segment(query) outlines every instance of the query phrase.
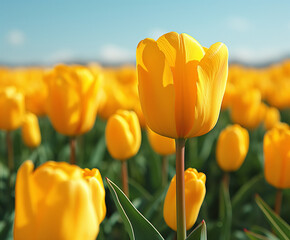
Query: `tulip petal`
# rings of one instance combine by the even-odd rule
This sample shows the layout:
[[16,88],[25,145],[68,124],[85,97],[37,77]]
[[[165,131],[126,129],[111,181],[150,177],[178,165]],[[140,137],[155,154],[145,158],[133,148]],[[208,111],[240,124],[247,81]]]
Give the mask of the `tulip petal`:
[[17,176],[15,190],[16,197],[15,202],[15,211],[14,234],[14,239],[18,240],[23,239],[36,239],[30,234],[34,231],[32,229],[36,223],[33,222],[35,217],[35,202],[33,196],[33,189],[31,178],[33,172],[34,166],[32,161],[25,161],[21,166],[18,171]]
[[175,96],[173,84],[172,73],[169,65],[165,59],[165,55],[159,48],[156,42],[151,39],[145,39],[139,43],[136,54],[136,58],[138,71],[139,89],[139,95],[143,113],[147,123],[152,130],[163,136],[177,137],[175,119]]
[[[102,179],[98,177],[98,178],[93,177],[88,179],[89,184],[92,195],[92,204],[93,202],[95,212],[98,219],[99,224],[103,221],[106,215],[105,195],[105,191],[103,185]],[[97,174],[100,176],[100,173]]]
[[214,127],[216,123],[218,118],[222,100],[225,90],[227,80],[228,68],[228,51],[226,46],[222,43],[215,43],[208,49],[204,57],[197,68],[198,73],[197,88],[197,95],[194,124],[193,127],[187,136],[188,137],[193,137],[202,135],[210,131]]
[[106,129],[106,136],[107,146],[109,151],[114,158],[120,160],[125,160],[130,153],[132,150],[132,145],[134,145],[134,137],[131,131],[130,132],[130,127],[128,123],[125,119],[118,115],[114,115],[116,116],[110,118],[108,121]]
[[80,117],[79,124],[77,130],[76,130],[79,135],[84,133],[90,130],[93,126],[94,125],[97,113],[99,99],[98,97],[98,93],[100,89],[99,84],[100,86],[99,81],[95,80],[90,84],[90,85],[86,92],[81,92],[80,95],[80,99],[82,108],[80,110]]
[[49,193],[44,201],[40,203],[39,208],[40,213],[39,213],[37,221],[40,227],[36,228],[39,239],[48,240],[52,239],[61,240],[73,240],[86,239],[91,240],[95,239],[99,230],[99,226],[97,216],[93,213],[95,209],[91,200],[91,195],[88,184],[84,181],[76,180],[70,180],[68,181],[59,182]]
[[154,132],[149,128],[147,128],[147,136],[150,144],[154,151],[159,154],[163,156],[164,156],[176,153],[175,152],[175,140],[171,138],[164,137]]
[[197,67],[199,62],[204,55],[203,47],[193,38],[186,34],[180,34],[173,32],[171,32],[160,37],[157,41],[158,47],[164,54],[167,61],[171,68],[173,75],[175,94],[175,112],[176,128],[178,137],[185,137],[192,128],[194,123],[194,119],[196,100]]
[[79,112],[80,106],[79,95],[76,85],[75,87],[69,79],[73,76],[70,76],[68,72],[64,72],[57,77],[63,76],[58,79],[52,79],[55,78],[54,73],[48,76],[48,87],[49,91],[48,98],[49,98],[48,105],[48,113],[52,123],[55,129],[59,132],[66,135],[74,135],[79,123],[80,115],[80,110]]
[[3,130],[14,130],[19,127],[21,126],[25,111],[24,97],[22,93],[18,91],[15,87],[9,87],[2,89],[0,92],[0,116],[1,114],[0,123],[0,129]]
[[290,188],[290,175],[288,174],[290,170],[290,152],[289,148],[290,144],[290,130],[281,130],[275,129],[266,133],[264,140],[264,145],[265,167],[265,177],[268,182],[272,185],[278,188]]

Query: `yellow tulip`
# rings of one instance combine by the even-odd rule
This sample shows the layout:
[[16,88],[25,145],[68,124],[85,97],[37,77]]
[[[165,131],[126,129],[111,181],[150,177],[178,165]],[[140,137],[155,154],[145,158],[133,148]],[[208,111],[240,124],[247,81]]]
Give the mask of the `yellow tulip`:
[[234,171],[238,170],[244,161],[248,151],[249,145],[249,135],[247,130],[236,124],[227,127],[221,132],[217,142],[216,155],[217,162],[219,166],[222,170],[227,172],[230,171]]
[[231,108],[231,113],[230,111],[231,117],[233,122],[238,124],[248,129],[253,129],[259,126],[259,124],[263,121],[267,108],[265,104],[261,102],[261,94],[259,90],[255,89],[239,89],[234,95],[232,99]]
[[146,126],[146,121],[144,117],[144,115],[141,108],[140,102],[138,99],[138,102],[137,100],[133,109],[134,111],[137,115],[139,120],[140,126],[141,128],[145,128]]
[[0,129],[3,130],[14,130],[20,127],[25,113],[25,107],[24,98],[23,94],[14,87],[7,87],[5,88],[0,90]]
[[88,132],[93,126],[95,122],[97,112],[98,102],[99,81],[94,76],[87,68],[79,66],[72,66],[58,65],[46,76],[46,80],[48,89],[47,106],[47,112],[54,128],[59,132],[65,135],[74,136]]
[[142,109],[148,126],[155,132],[166,137],[177,138],[188,138],[202,135],[210,131],[215,125],[217,121],[226,85],[228,69],[228,51],[226,46],[222,43],[215,43],[208,49],[204,48],[193,38],[186,34],[179,34],[175,32],[170,32],[160,37],[157,41],[148,38],[143,40],[138,44],[136,56],[139,86],[139,93]]
[[133,110],[135,111],[139,101],[138,92],[137,82],[136,71],[135,67],[129,66],[124,66],[120,68],[108,69],[104,70],[104,80],[102,83],[103,90],[102,91],[102,97],[99,109],[99,115],[101,118],[108,119],[112,115],[119,109],[128,110]]
[[25,99],[26,109],[30,112],[34,113],[38,116],[42,116],[46,114],[46,110],[47,90],[46,85],[44,81],[44,69],[32,68],[31,69],[27,69],[27,75],[25,80],[26,86],[25,95]]
[[280,113],[278,109],[274,107],[271,107],[267,109],[266,112],[265,116],[264,123],[266,129],[269,130],[275,126],[276,124],[280,122]]
[[[188,168],[185,172],[185,201],[186,223],[186,230],[190,229],[195,223],[201,206],[205,196],[206,191],[205,184],[206,179],[206,175],[202,173],[197,171],[196,169]],[[172,229],[176,231],[177,230],[176,213],[176,177],[174,176],[171,182],[165,198],[163,212],[164,219],[167,225]]]
[[289,176],[290,168],[290,129],[280,128],[274,128],[267,132],[264,137],[263,147],[264,151],[264,169],[265,177],[268,183],[278,188],[287,189],[285,188],[290,188],[290,174]]
[[226,88],[226,89],[222,102],[221,109],[224,110],[230,107],[232,102],[232,99],[234,95],[236,90],[233,84],[232,84],[228,82]]
[[120,160],[126,160],[131,157],[135,155],[138,151],[140,147],[141,141],[141,131],[137,115],[132,111],[120,110],[110,117],[107,123],[105,134],[106,136],[106,142],[108,150],[113,158]]
[[24,143],[29,147],[37,147],[41,142],[41,135],[38,120],[36,115],[32,113],[27,113],[24,118],[24,120],[22,126],[22,138]]
[[284,129],[285,130],[290,130],[290,126],[286,123],[282,122],[277,122],[274,126],[274,128],[282,130]]
[[[99,116],[104,119],[107,119],[114,114],[117,110],[122,109],[127,109],[126,100],[126,96],[120,89],[119,84],[114,81],[110,81],[110,80],[105,84],[104,84],[103,88],[101,93],[102,93],[100,104],[98,111]],[[104,77],[108,77],[106,73]],[[103,79],[107,81],[109,79]]]
[[75,165],[70,165],[64,162],[55,162],[49,161],[39,167],[35,170],[32,161],[28,161],[24,162],[18,171],[16,181],[15,198],[14,240],[24,240],[28,239],[33,240],[78,240],[83,239],[92,240],[96,239],[99,229],[99,225],[104,218],[106,213],[105,198],[105,192],[101,176],[97,169],[90,170],[86,169],[83,170]]
[[164,137],[154,132],[149,128],[147,128],[147,134],[149,142],[154,151],[159,154],[164,156],[167,155],[174,154],[175,152],[175,140],[171,138]]

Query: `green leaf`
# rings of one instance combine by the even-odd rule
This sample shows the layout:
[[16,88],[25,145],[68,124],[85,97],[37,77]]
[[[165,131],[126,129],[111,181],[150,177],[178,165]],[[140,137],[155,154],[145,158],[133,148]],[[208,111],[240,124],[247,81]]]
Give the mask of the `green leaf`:
[[207,240],[207,237],[206,224],[204,220],[190,233],[190,235],[185,239],[188,240]]
[[231,203],[230,199],[228,186],[226,186],[226,183],[222,182],[220,188],[220,206],[219,211],[220,215],[220,219],[223,225],[221,231],[220,239],[225,240],[230,240],[231,230],[232,216],[232,212]]
[[118,186],[108,179],[106,179],[108,184],[109,189],[112,195],[114,201],[120,214],[125,225],[127,231],[131,240],[149,240],[147,239],[154,240],[164,240],[160,233],[156,229],[134,206],[126,196],[120,189]]
[[273,228],[279,239],[284,240],[289,240],[290,232],[290,226],[268,206],[257,194],[256,198],[256,202],[262,211]]
[[257,226],[255,226],[251,228],[252,232],[263,235],[270,239],[271,240],[279,240],[275,235],[268,230],[264,228]]
[[252,240],[270,240],[270,239],[266,237],[256,233],[246,230],[245,231],[246,235]]
[[256,176],[249,181],[240,188],[239,190],[232,199],[232,209],[234,209],[239,208],[242,204],[243,199],[244,199],[248,196],[252,194],[252,190],[254,190],[254,188],[260,181],[264,179],[264,178],[263,174],[259,174],[261,175]]

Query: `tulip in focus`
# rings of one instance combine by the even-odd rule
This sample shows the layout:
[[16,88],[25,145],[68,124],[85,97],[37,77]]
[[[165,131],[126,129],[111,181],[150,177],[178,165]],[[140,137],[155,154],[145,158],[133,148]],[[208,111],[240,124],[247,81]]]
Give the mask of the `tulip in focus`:
[[[186,222],[186,230],[190,229],[194,224],[198,216],[199,211],[204,199],[206,191],[205,184],[206,179],[206,175],[192,168],[188,168],[185,172],[185,200]],[[177,230],[176,213],[176,177],[174,176],[171,182],[165,198],[163,212],[164,219],[167,225],[172,229],[176,231]]]
[[205,134],[211,130],[216,124],[219,114],[222,100],[226,86],[228,70],[228,51],[226,46],[222,43],[215,43],[208,49],[203,47],[193,38],[186,34],[179,34],[175,32],[170,32],[160,37],[157,41],[147,38],[143,40],[138,44],[136,56],[138,75],[140,101],[147,125],[155,132],[163,136],[174,138],[189,138]]
[[59,133],[70,136],[76,136],[88,132],[94,125],[96,117],[98,105],[99,80],[93,75],[89,69],[81,66],[74,66],[58,65],[46,76],[46,80],[48,92],[47,103],[47,113],[51,121],[53,126]]
[[266,133],[264,137],[263,147],[264,151],[264,167],[265,177],[268,183],[277,188],[281,189],[285,189],[290,188],[290,146],[290,129],[282,128],[275,128],[275,127]]
[[264,124],[266,129],[269,130],[273,128],[276,124],[280,122],[280,113],[278,109],[274,107],[269,107],[271,108],[268,108],[265,115]]
[[249,135],[247,130],[236,124],[227,127],[220,133],[217,144],[216,155],[217,162],[219,166],[223,171],[227,172],[234,171],[238,170],[244,161],[248,151],[249,145]]
[[96,239],[99,231],[99,225],[104,218],[106,213],[105,198],[105,191],[100,173],[97,169],[87,170],[89,169],[82,169],[75,165],[70,165],[64,162],[56,162],[50,161],[43,164],[35,170],[32,161],[25,161],[18,171],[17,175],[15,193],[15,206],[14,239],[17,240],[79,240],[81,239],[92,240]]
[[29,147],[33,148],[39,146],[41,142],[41,135],[39,126],[38,119],[36,115],[32,113],[27,113],[24,118],[24,120],[22,126],[22,138],[24,143]]
[[174,139],[170,138],[164,137],[154,132],[149,128],[147,128],[147,134],[149,142],[154,151],[159,154],[163,156],[170,155],[175,153],[175,143]]
[[0,129],[3,130],[8,130],[6,131],[14,130],[20,127],[22,123],[23,118],[25,114],[25,107],[24,98],[23,94],[14,87],[7,87],[5,88],[0,90]]
[[137,153],[140,147],[141,143],[141,131],[137,115],[134,111],[119,110],[109,118],[106,128],[106,142],[108,150],[113,158],[124,161],[133,156]]

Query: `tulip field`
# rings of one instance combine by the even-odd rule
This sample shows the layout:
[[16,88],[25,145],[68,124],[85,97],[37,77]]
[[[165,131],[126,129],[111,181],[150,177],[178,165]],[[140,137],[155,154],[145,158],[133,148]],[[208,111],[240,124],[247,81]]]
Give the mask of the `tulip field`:
[[148,240],[205,240],[290,240],[290,59],[259,68],[229,63],[227,47],[220,42],[206,48],[189,35],[172,32],[161,36],[158,40],[144,39],[137,45],[136,64],[110,67],[95,63],[84,65],[72,65],[60,64],[44,67],[0,67],[0,240],[53,240],[121,240],[125,239]]

